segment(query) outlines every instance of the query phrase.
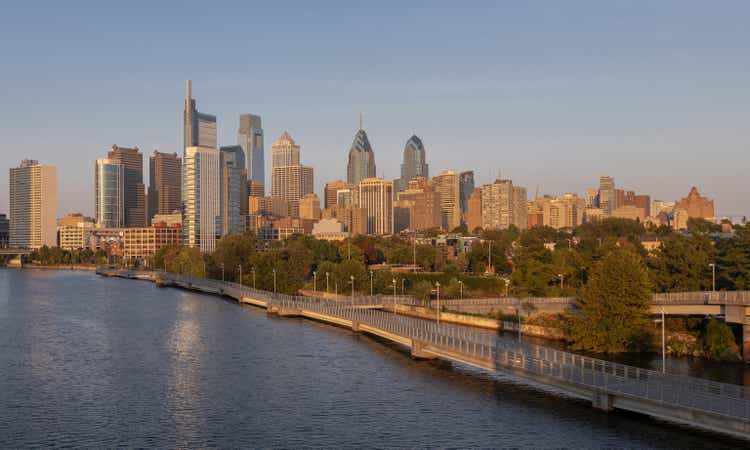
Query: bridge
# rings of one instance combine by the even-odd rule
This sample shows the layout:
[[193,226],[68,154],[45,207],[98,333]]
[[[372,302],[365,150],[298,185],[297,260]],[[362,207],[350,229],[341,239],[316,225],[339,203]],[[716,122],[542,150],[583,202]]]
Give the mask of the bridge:
[[23,256],[30,255],[33,251],[33,249],[25,248],[0,248],[0,255],[25,255]]
[[122,272],[101,269],[97,272],[103,275],[146,279],[164,286],[172,286],[230,297],[241,304],[255,305],[281,317],[302,317],[351,329],[356,332],[366,333],[400,345],[409,350],[413,357],[423,359],[441,359],[489,371],[508,374],[591,402],[593,407],[606,411],[617,409],[645,414],[662,419],[750,440],[750,389],[741,386],[648,370],[518,341],[510,341],[501,337],[449,324],[442,324],[393,314],[368,307],[365,302],[372,300],[354,298],[349,302],[310,297],[284,295],[253,289],[233,283],[158,272]]

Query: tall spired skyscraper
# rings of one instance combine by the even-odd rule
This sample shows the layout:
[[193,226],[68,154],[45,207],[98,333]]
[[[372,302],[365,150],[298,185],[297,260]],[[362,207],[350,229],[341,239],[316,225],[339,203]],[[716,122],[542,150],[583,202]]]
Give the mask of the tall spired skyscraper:
[[401,191],[405,190],[408,186],[409,181],[417,177],[429,178],[428,164],[426,162],[426,154],[424,146],[420,138],[413,134],[406,143],[403,154],[403,162],[401,165],[401,177],[398,183],[397,190]]
[[191,80],[186,80],[186,92],[184,116],[184,150],[188,147],[197,146],[217,149],[216,116],[198,112],[196,108],[196,102],[192,97]]
[[347,172],[347,182],[354,184],[358,184],[363,179],[376,177],[376,168],[374,154],[367,135],[362,126],[362,117],[360,114],[360,128],[356,134],[349,153]]
[[248,180],[258,182],[261,186],[265,186],[264,159],[264,139],[261,118],[260,116],[249,114],[241,114],[238,132],[238,145],[241,146],[246,158]]

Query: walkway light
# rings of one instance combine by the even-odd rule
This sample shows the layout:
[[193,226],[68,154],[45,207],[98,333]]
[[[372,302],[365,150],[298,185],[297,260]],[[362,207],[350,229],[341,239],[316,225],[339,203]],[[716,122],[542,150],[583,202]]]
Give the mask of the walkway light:
[[440,283],[436,281],[436,288],[437,308],[437,322],[439,325],[440,321]]
[[710,263],[709,266],[712,270],[712,292],[715,292],[716,290],[716,267],[715,263]]

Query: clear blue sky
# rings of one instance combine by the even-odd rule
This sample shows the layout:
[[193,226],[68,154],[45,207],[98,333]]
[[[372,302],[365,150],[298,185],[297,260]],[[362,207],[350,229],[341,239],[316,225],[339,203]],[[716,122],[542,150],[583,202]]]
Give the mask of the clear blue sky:
[[8,170],[26,156],[59,167],[59,213],[93,211],[93,163],[112,145],[139,146],[147,156],[155,149],[181,152],[184,79],[191,78],[199,110],[218,115],[220,145],[235,144],[238,114],[248,112],[262,115],[268,154],[273,141],[286,129],[302,146],[302,160],[315,168],[317,192],[326,181],[345,177],[347,153],[357,127],[359,111],[365,113],[365,126],[375,150],[378,174],[397,178],[404,144],[413,132],[425,142],[431,174],[443,169],[474,169],[481,183],[500,173],[534,193],[582,192],[604,174],[613,175],[618,186],[651,194],[656,199],[673,200],[686,195],[692,185],[716,200],[719,214],[750,214],[750,1],[574,2],[296,2],[203,2],[4,2],[0,21],[0,212],[7,211]]

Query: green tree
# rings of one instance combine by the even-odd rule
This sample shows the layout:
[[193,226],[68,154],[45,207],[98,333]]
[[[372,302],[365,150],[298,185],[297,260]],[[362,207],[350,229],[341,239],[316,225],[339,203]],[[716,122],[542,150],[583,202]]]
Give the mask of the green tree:
[[639,255],[629,250],[620,249],[611,252],[600,261],[595,264],[588,281],[576,303],[580,313],[573,319],[571,330],[571,339],[575,348],[605,353],[614,353],[646,350],[651,340],[652,326],[649,319],[650,285],[648,277]]
[[709,357],[717,360],[728,361],[733,361],[738,359],[738,348],[734,336],[730,327],[724,323],[711,319],[707,325],[705,332],[701,339],[705,350]]
[[411,288],[411,292],[419,301],[426,302],[430,299],[433,288],[433,285],[429,281],[423,280],[413,284],[415,285]]

